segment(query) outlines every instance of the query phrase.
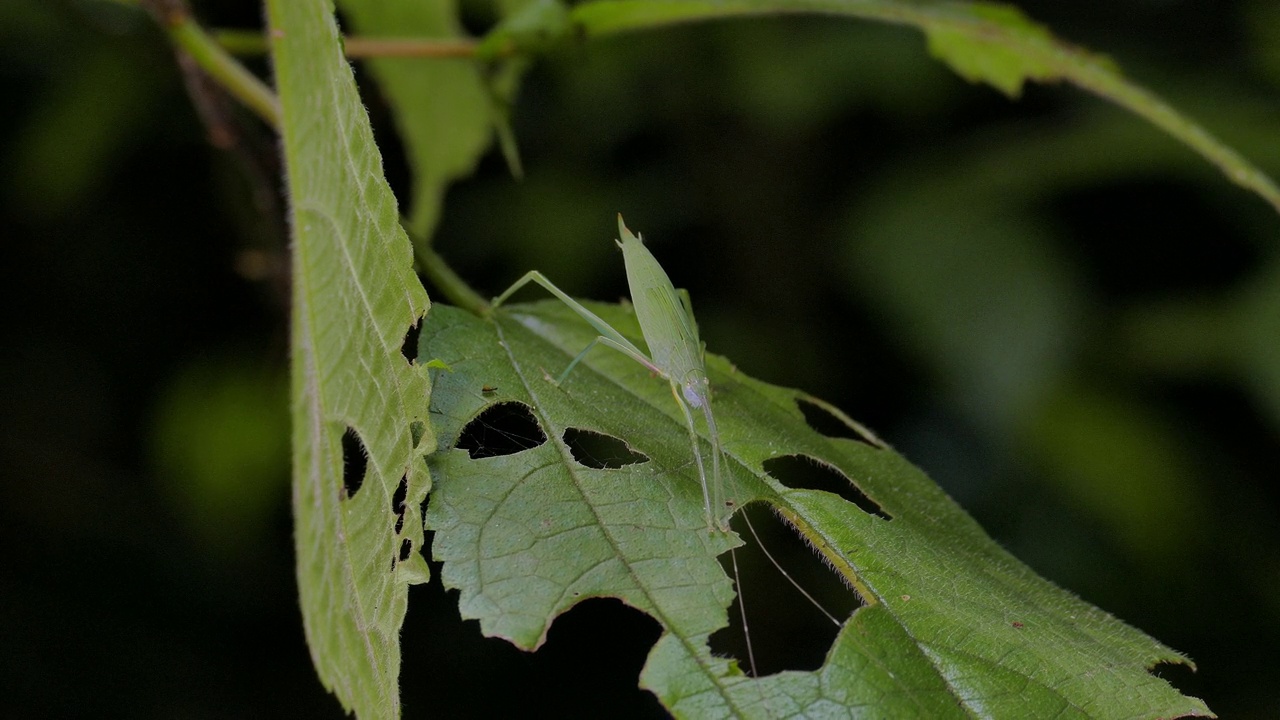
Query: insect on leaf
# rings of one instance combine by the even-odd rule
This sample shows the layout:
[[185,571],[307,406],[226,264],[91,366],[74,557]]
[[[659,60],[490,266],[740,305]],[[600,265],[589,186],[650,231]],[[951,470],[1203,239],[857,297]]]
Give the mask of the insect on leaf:
[[[597,333],[562,301],[504,306],[486,320],[437,304],[424,322],[420,354],[440,356],[455,372],[436,376],[431,407],[441,449],[429,459],[436,484],[426,518],[445,586],[458,589],[461,615],[479,620],[483,632],[530,650],[541,645],[554,618],[588,597],[614,597],[656,618],[664,629],[639,679],[677,717],[780,717],[866,711],[884,717],[1167,717],[1208,714],[1202,702],[1182,695],[1146,669],[1160,662],[1185,662],[1179,654],[1037,576],[995,543],[925,475],[879,441],[827,437],[809,427],[799,406],[808,396],[747,378],[714,354],[706,357],[725,457],[726,493],[740,503],[765,502],[798,527],[857,591],[864,605],[847,620],[820,670],[788,671],[755,680],[708,649],[708,636],[727,625],[732,586],[716,557],[740,542],[736,535],[707,528],[686,429],[666,383],[623,353],[594,349],[560,386],[550,381]],[[470,422],[499,401],[523,404],[546,438],[510,454],[477,458],[455,447]],[[829,492],[785,487],[763,469],[767,460],[801,456],[835,469],[867,495],[880,512],[868,512]],[[571,429],[617,438],[645,460],[616,466],[578,463],[564,438]],[[641,334],[631,308],[589,303],[590,310],[635,342]],[[501,399],[477,391],[487,383],[504,388]]]

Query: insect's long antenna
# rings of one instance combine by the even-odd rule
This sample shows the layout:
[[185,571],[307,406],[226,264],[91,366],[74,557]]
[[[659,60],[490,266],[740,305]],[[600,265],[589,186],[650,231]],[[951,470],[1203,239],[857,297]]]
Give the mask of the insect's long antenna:
[[734,575],[738,605],[743,628],[743,632],[747,653],[749,669],[752,677],[758,677],[757,669],[751,640],[746,612],[744,594],[737,562],[735,549],[730,548],[730,552]]
[[[841,622],[808,592],[794,579],[768,551],[750,520],[748,514],[744,511],[741,515],[760,549],[777,571],[785,577],[790,584],[806,598],[809,602],[838,627],[841,626]],[[741,600],[741,592],[739,588],[739,600]],[[736,558],[735,560],[735,573],[736,571]]]
[[[733,576],[740,618],[741,618],[744,641],[746,647],[749,670],[752,678],[759,679],[760,675],[756,663],[749,627],[745,604],[745,597],[736,556],[736,549],[731,547],[730,552],[733,569]],[[759,693],[761,703],[765,710],[767,717],[772,718],[774,714],[769,704],[768,698],[764,691],[763,686],[757,683],[756,688]]]

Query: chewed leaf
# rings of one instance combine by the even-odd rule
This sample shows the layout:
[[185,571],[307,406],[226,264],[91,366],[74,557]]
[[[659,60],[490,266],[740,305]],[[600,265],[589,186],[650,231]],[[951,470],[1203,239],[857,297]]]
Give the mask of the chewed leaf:
[[352,74],[340,51],[331,4],[317,0],[274,0],[267,5],[282,114],[282,139],[291,204],[292,254],[293,500],[300,604],[309,648],[321,681],[361,718],[398,718],[399,633],[407,607],[408,585],[427,580],[420,512],[429,484],[423,456],[436,446],[427,423],[428,377],[404,342],[429,305],[425,291],[412,271],[412,256]]
[[[862,606],[846,621],[821,668],[750,678],[732,660],[712,655],[708,637],[725,626],[734,592],[716,557],[742,541],[734,534],[708,530],[684,421],[666,383],[629,358],[603,347],[592,351],[559,387],[550,381],[595,336],[590,327],[562,303],[506,306],[487,321],[442,305],[433,307],[421,335],[420,356],[441,357],[455,372],[437,374],[430,409],[441,449],[429,459],[437,482],[426,517],[445,586],[459,590],[462,617],[478,619],[485,635],[504,637],[522,648],[538,648],[556,617],[587,597],[614,597],[655,617],[664,629],[640,678],[677,717],[784,717],[861,711],[888,717],[1167,717],[1209,714],[1202,702],[1183,696],[1146,669],[1162,662],[1186,662],[1179,654],[1040,578],[1000,548],[925,475],[887,447],[819,433],[809,425],[800,405],[809,396],[747,378],[715,355],[707,357],[717,421],[725,451],[726,494],[738,505],[765,502],[796,527],[857,592]],[[509,454],[486,457],[455,448],[467,425],[503,401],[530,407],[546,441]],[[787,488],[766,472],[766,463],[782,457],[803,457],[830,469],[883,512],[871,513],[829,491]],[[564,439],[582,431],[617,438],[646,461],[593,465],[579,462]],[[634,317],[627,307],[592,304],[591,309],[629,338],[640,338]]]

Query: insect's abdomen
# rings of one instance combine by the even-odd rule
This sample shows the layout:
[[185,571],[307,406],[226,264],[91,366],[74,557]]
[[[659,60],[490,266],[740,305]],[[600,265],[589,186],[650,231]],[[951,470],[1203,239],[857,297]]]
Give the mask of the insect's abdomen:
[[701,368],[698,340],[673,285],[663,269],[639,239],[623,227],[621,245],[624,255],[624,260],[634,308],[653,362],[670,376],[680,380],[693,368]]

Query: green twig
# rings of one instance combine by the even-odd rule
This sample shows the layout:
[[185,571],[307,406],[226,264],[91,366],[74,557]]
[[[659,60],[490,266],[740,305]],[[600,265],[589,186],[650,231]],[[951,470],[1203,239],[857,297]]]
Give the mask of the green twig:
[[1072,82],[1081,88],[1107,99],[1143,118],[1183,143],[1218,168],[1236,185],[1252,191],[1268,202],[1276,211],[1280,213],[1280,189],[1272,178],[1232,148],[1221,141],[1202,126],[1181,113],[1149,91],[1114,74],[1095,68],[1091,68],[1071,78]]
[[280,111],[278,99],[269,87],[244,67],[198,25],[182,3],[169,0],[153,0],[144,3],[165,30],[174,44],[187,55],[210,77],[277,131],[280,126]]
[[455,305],[478,316],[485,316],[489,310],[489,302],[472,288],[447,264],[445,260],[424,243],[414,242],[415,253],[422,271],[430,282],[439,290],[444,297]]
[[378,57],[460,58],[470,58],[476,55],[477,43],[473,40],[462,38],[445,39],[409,38],[371,38],[349,37],[344,40],[344,53],[351,58]]
[[[1013,12],[1000,13],[982,4],[942,3],[919,6],[895,0],[596,0],[578,5],[560,23],[573,28],[580,39],[658,28],[666,25],[752,15],[827,14],[914,26],[925,32],[932,41],[942,36],[962,36],[982,53],[996,48],[1016,55],[1024,74],[1004,90],[1015,95],[1024,80],[1048,81],[1063,80],[1114,102],[1178,139],[1222,171],[1230,180],[1262,197],[1280,212],[1280,189],[1269,176],[1203,128],[1147,90],[1128,80],[1106,59],[1059,41],[1038,25]],[[538,17],[530,20],[540,32],[524,32],[522,27],[498,28],[482,42],[467,39],[347,38],[343,46],[348,57],[490,58],[526,52],[564,28],[538,25]],[[231,31],[217,34],[219,42],[236,53],[264,53],[269,49],[262,35]],[[193,42],[212,43],[192,23]],[[208,71],[227,85],[192,48],[187,48]],[[149,0],[150,5],[173,0]]]
[[[464,38],[370,38],[369,37],[344,37],[343,49],[346,56],[350,58],[390,57],[411,58],[476,58],[478,42]],[[266,54],[269,50],[268,42],[260,32],[240,30],[221,30],[213,32],[213,37],[224,50],[237,55],[255,55]]]
[[269,51],[269,44],[262,30],[220,29],[211,29],[209,34],[216,43],[229,53],[239,56],[255,56],[266,55]]
[[[899,0],[594,0],[576,5],[569,16],[579,38],[593,38],[658,28],[672,24],[740,17],[791,14],[822,14],[864,19],[917,27],[929,37],[932,51],[937,52],[933,42],[941,36],[966,38],[972,52],[1007,61],[999,52],[1011,53],[1022,72],[1013,87],[1019,89],[1023,80],[1069,82],[1129,110],[1179,140],[1222,171],[1232,182],[1259,195],[1280,213],[1280,188],[1269,176],[1196,123],[1147,90],[1125,78],[1108,60],[1054,38],[1047,30],[1010,9],[984,3],[910,3]],[[957,72],[971,80],[992,81],[989,76],[971,76],[957,68]]]

